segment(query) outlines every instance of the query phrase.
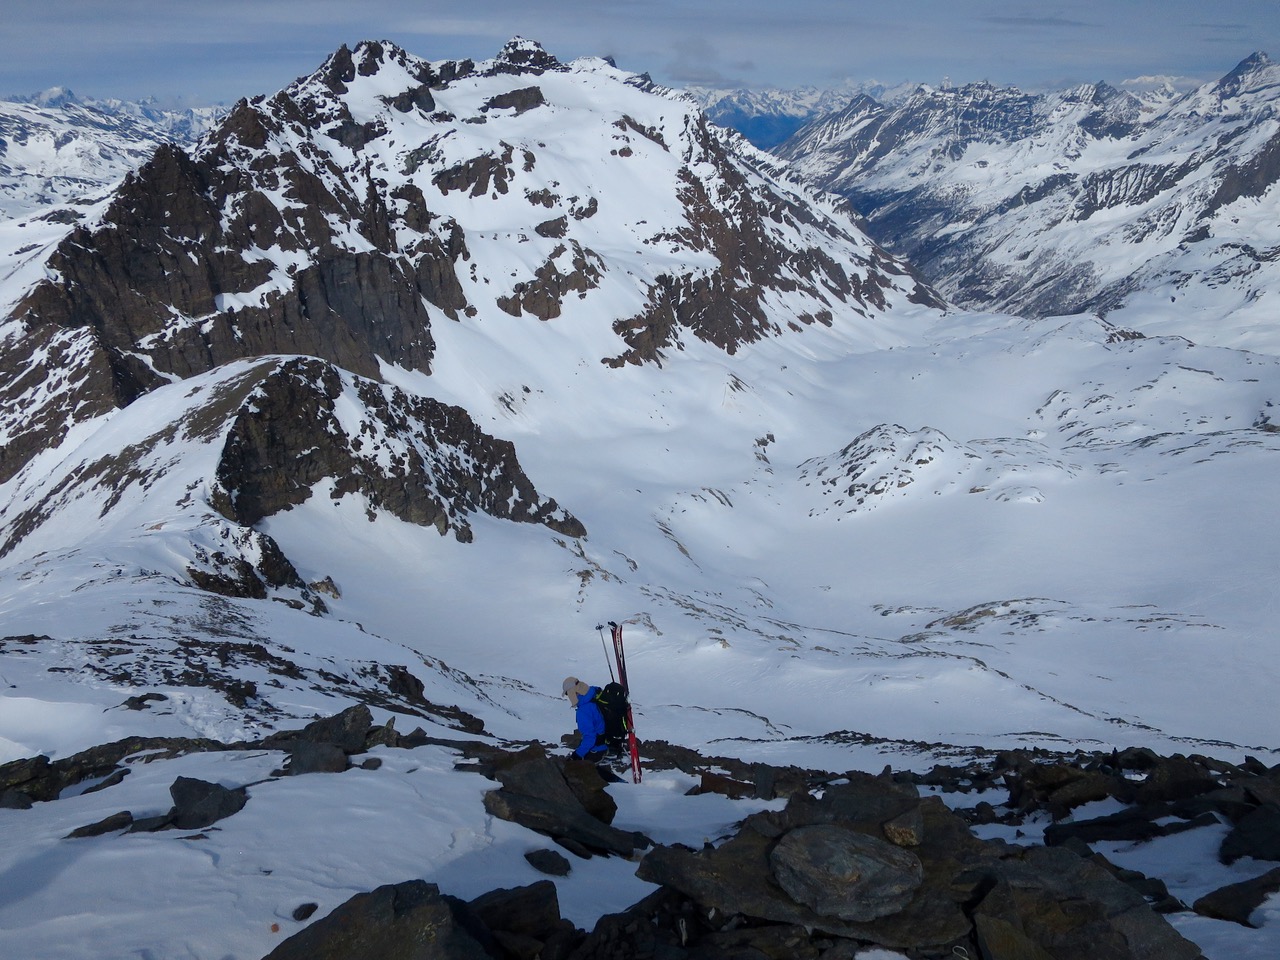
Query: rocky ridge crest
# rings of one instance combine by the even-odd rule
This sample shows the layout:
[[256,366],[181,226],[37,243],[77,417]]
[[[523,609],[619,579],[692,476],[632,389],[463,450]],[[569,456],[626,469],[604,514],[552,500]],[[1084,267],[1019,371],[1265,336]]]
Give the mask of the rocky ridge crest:
[[[1252,760],[1237,766],[1199,756],[1160,756],[1144,749],[1068,755],[1023,751],[995,754],[962,767],[939,766],[927,773],[836,774],[705,756],[660,741],[644,747],[648,769],[675,768],[702,778],[692,792],[788,799],[784,807],[748,816],[732,833],[700,849],[660,845],[614,824],[617,809],[594,767],[548,755],[544,746],[444,740],[376,724],[361,705],[253,743],[149,739],[108,744],[56,762],[38,756],[0,766],[0,800],[11,809],[52,802],[67,788],[92,780],[92,790],[109,790],[138,762],[152,763],[195,751],[279,750],[284,765],[273,777],[342,773],[356,765],[376,775],[382,761],[368,750],[445,746],[459,754],[458,768],[498,781],[483,797],[487,811],[550,838],[573,859],[546,848],[530,850],[525,859],[550,876],[563,876],[591,857],[630,858],[656,891],[623,913],[602,917],[590,933],[561,919],[553,880],[491,892],[465,903],[418,879],[389,884],[325,909],[318,921],[306,923],[323,905],[301,903],[292,915],[300,927],[269,954],[273,958],[399,956],[426,935],[440,956],[509,958],[782,957],[841,960],[872,944],[907,951],[912,957],[963,956],[1010,960],[1028,957],[1197,960],[1201,951],[1174,931],[1161,916],[1188,910],[1156,879],[1118,868],[1089,847],[1100,840],[1137,840],[1230,823],[1220,856],[1278,860],[1277,771]],[[65,844],[147,832],[200,830],[240,812],[263,783],[228,787],[179,776],[171,788],[175,806],[164,815],[136,820],[127,810],[71,832]],[[1260,899],[1280,886],[1275,870],[1197,900],[1194,911],[1246,924]],[[1049,814],[1044,846],[979,840],[971,828],[996,821],[1017,824]],[[1089,803],[1109,797],[1127,804],[1122,813],[1091,819],[1072,816]],[[961,796],[1005,792],[1005,802],[963,807]]]

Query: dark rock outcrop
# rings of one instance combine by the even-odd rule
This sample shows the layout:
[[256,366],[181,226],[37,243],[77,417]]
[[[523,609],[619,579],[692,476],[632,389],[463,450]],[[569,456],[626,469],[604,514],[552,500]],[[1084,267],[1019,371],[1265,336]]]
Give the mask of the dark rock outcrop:
[[244,788],[232,789],[218,784],[187,777],[180,777],[169,788],[175,804],[170,814],[173,826],[178,829],[200,829],[232,815],[243,808],[248,797]]
[[285,940],[269,953],[264,960],[424,960],[428,957],[440,960],[493,960],[482,944],[468,931],[462,902],[441,894],[436,886],[419,879],[396,884],[382,886],[368,893],[356,895],[329,914]]
[[1225,863],[1232,863],[1245,856],[1272,861],[1280,860],[1280,805],[1268,802],[1260,806],[1239,820],[1221,844],[1220,859]]
[[285,362],[259,381],[252,400],[240,406],[224,445],[217,473],[220,493],[213,505],[233,521],[246,526],[309,498],[314,484],[326,477],[337,478],[334,497],[357,492],[368,498],[372,507],[386,510],[404,521],[452,532],[461,540],[471,539],[467,514],[480,511],[506,519],[544,524],[567,536],[584,536],[585,528],[555,503],[540,496],[521,468],[513,444],[485,434],[462,409],[362,379],[353,385],[369,417],[353,437],[339,420],[336,406],[348,386],[337,368],[313,359],[298,358]]
[[777,882],[792,899],[811,908],[820,915],[849,921],[868,921],[898,912],[909,903],[923,879],[923,867],[916,856],[883,840],[834,824],[816,824],[797,828],[785,834],[770,851],[770,863]]
[[[563,762],[548,757],[540,747],[532,747],[515,756],[511,763],[498,769],[494,774],[503,786],[484,795],[484,807],[491,815],[523,825],[558,840],[569,841],[593,852],[630,857],[635,850],[649,846],[649,841],[641,835],[616,829],[590,813],[567,778]],[[578,783],[581,791],[583,780],[571,774]],[[604,792],[602,779],[597,792]]]
[[1258,877],[1225,886],[1197,899],[1193,905],[1195,912],[1204,916],[1233,922],[1249,927],[1255,926],[1250,920],[1251,915],[1270,896],[1280,891],[1280,868],[1275,868]]
[[[830,787],[819,797],[795,794],[783,811],[749,816],[738,834],[717,848],[696,852],[673,847],[657,847],[642,859],[637,875],[686,896],[700,910],[742,916],[782,926],[793,939],[798,929],[897,949],[942,952],[956,946],[994,960],[1071,957],[1104,957],[1110,960],[1197,958],[1200,950],[1180,936],[1149,907],[1144,897],[1101,866],[1066,849],[1011,847],[974,838],[963,821],[934,798],[920,800],[913,789],[888,779],[850,774],[849,783]],[[797,885],[779,869],[779,851],[801,842],[818,829],[835,831],[823,837],[859,834],[872,849],[897,851],[904,863],[887,874],[892,880],[859,898],[856,907],[878,914],[864,919],[841,918],[833,904],[845,882],[833,876],[824,883]],[[914,828],[897,836],[919,842],[908,851],[886,843],[887,825],[896,833],[906,822]],[[852,859],[843,846],[835,853],[816,857],[846,874]],[[822,875],[811,863],[805,863],[808,880]],[[921,869],[917,875],[905,864],[908,856]]]

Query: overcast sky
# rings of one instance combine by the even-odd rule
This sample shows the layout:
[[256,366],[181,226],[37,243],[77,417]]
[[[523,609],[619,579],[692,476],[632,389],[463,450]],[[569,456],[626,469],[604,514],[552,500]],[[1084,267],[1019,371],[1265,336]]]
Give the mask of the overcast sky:
[[490,57],[513,35],[536,40],[562,61],[585,55],[613,56],[618,65],[672,86],[833,86],[843,79],[889,83],[989,80],[1030,90],[1103,80],[1116,84],[1134,77],[1160,75],[1199,81],[1215,79],[1259,49],[1280,59],[1280,0],[738,0],[143,0],[0,0],[0,96],[29,94],[61,85],[87,97],[155,98],[192,103],[231,103],[240,97],[273,92],[317,68],[337,47],[367,39],[390,40],[429,60]]

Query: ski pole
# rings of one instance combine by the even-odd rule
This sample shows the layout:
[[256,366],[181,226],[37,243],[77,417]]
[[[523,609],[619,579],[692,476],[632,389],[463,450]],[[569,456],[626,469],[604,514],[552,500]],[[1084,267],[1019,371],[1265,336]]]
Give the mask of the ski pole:
[[603,635],[603,625],[598,623],[597,628],[598,629],[606,662],[610,675],[611,681],[616,681],[614,674],[612,665],[609,659],[608,650]]

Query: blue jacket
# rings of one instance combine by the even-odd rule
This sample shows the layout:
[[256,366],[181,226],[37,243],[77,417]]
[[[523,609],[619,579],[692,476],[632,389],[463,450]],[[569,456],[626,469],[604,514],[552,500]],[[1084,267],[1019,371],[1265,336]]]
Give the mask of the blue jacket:
[[585,759],[589,753],[606,750],[606,745],[599,741],[605,731],[604,719],[598,705],[591,701],[600,691],[599,686],[591,686],[586,694],[578,699],[575,713],[577,726],[581,734],[581,742],[574,754]]

